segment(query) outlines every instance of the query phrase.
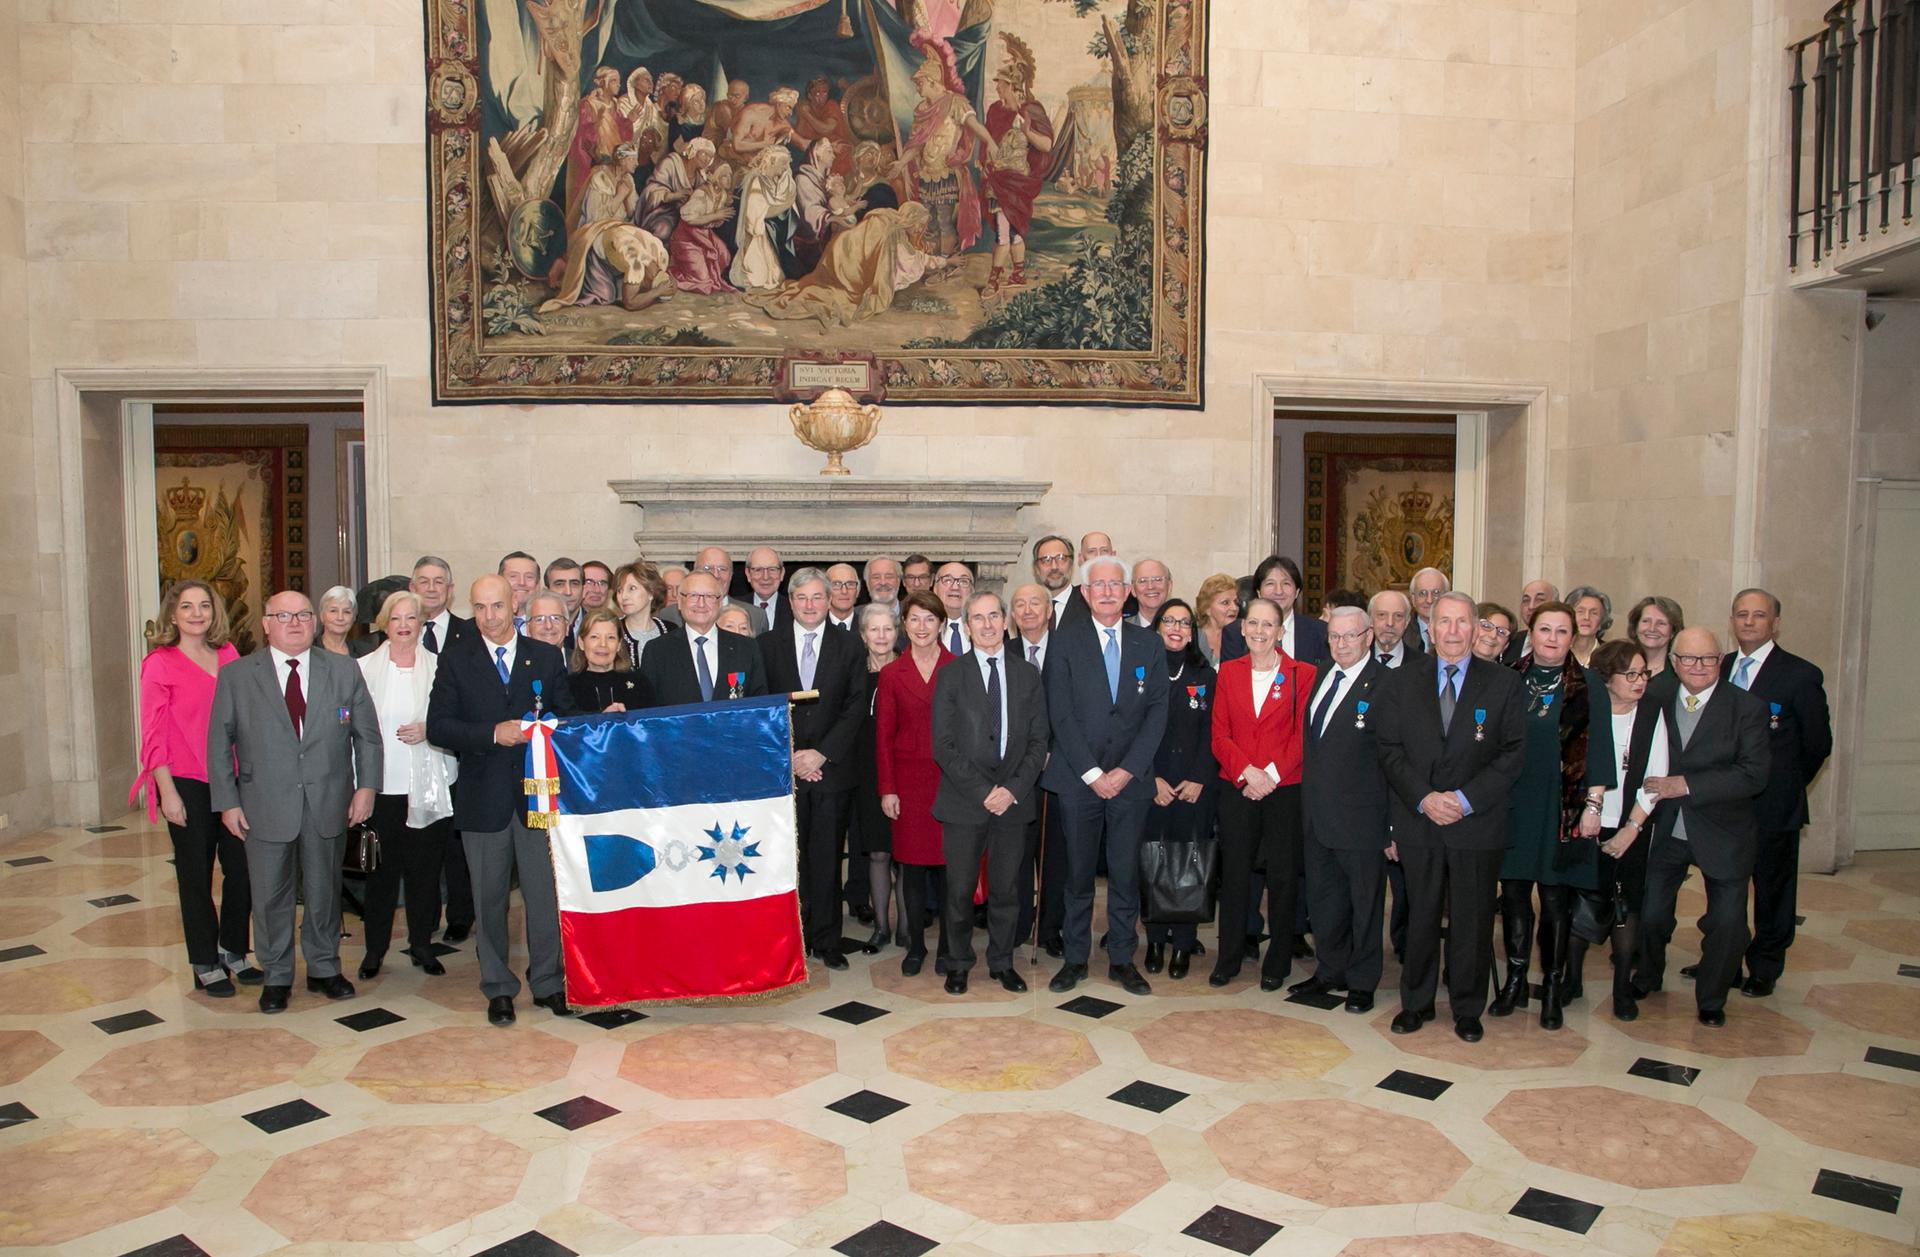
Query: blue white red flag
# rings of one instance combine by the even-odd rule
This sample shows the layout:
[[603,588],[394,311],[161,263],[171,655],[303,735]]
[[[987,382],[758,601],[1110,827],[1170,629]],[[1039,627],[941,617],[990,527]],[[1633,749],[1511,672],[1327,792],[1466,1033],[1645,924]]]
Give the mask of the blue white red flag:
[[577,1006],[741,996],[777,990],[806,981],[797,887],[797,855],[788,698],[782,696],[567,719],[550,736],[558,783],[558,809],[550,828],[568,1001]]

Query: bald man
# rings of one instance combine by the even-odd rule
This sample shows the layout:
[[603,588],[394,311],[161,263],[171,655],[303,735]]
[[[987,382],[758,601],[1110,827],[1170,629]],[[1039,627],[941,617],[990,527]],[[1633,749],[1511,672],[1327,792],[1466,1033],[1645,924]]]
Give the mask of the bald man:
[[1543,579],[1534,579],[1523,585],[1519,607],[1519,620],[1510,636],[1501,661],[1510,666],[1517,665],[1524,655],[1529,653],[1529,635],[1526,630],[1534,610],[1544,603],[1559,600],[1560,596],[1557,586]]
[[[728,551],[718,546],[708,546],[696,555],[692,572],[705,574],[716,579],[721,593],[720,606],[713,612],[716,616],[728,607],[737,603],[727,595],[733,578],[732,560]],[[740,602],[748,612],[753,635],[757,636],[768,631],[771,626],[769,617],[749,602]],[[657,613],[659,619],[684,627],[683,611],[678,605],[678,592],[676,587],[675,606],[661,608]]]

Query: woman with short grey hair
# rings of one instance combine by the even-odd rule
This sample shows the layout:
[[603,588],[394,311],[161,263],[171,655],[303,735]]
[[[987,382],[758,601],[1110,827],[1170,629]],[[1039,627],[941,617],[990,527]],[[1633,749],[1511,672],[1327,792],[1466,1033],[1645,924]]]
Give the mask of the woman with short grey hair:
[[1587,667],[1593,651],[1605,638],[1605,634],[1612,624],[1612,604],[1609,596],[1592,585],[1579,585],[1569,592],[1565,602],[1574,609],[1575,635],[1571,653],[1582,668]]
[[349,655],[348,637],[354,628],[357,605],[357,599],[354,591],[343,585],[336,585],[325,591],[316,602],[316,617],[320,631],[318,645],[334,654]]

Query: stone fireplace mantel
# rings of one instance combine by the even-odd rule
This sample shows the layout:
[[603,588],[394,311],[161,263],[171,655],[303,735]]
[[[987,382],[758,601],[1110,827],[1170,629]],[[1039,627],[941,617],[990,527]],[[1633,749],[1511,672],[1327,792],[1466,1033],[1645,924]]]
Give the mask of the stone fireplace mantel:
[[998,587],[1024,556],[1026,533],[1017,519],[1020,509],[1040,502],[1051,482],[989,479],[817,477],[659,477],[608,482],[620,499],[642,509],[642,527],[633,535],[642,552],[663,562],[688,558],[705,545],[720,545],[742,560],[751,547],[764,544],[778,549],[790,572],[797,562],[861,561],[880,552],[899,558],[918,551],[940,562],[958,560],[976,564],[982,587]]

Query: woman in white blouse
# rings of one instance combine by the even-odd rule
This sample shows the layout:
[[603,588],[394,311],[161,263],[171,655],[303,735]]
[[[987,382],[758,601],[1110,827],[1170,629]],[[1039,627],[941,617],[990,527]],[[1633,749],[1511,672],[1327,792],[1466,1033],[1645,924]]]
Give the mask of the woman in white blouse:
[[404,880],[409,956],[431,976],[446,972],[431,950],[432,934],[440,912],[440,882],[447,843],[453,840],[451,789],[457,770],[456,758],[426,743],[425,722],[438,656],[419,647],[424,621],[419,597],[404,589],[388,596],[375,623],[385,638],[378,648],[358,661],[375,705],[384,744],[383,773],[370,822],[380,837],[380,860],[367,879],[364,920],[366,954],[358,972],[363,980],[377,976],[390,941],[399,888]]
[[[1625,905],[1624,920],[1616,924],[1611,937],[1614,969],[1613,1006],[1616,1020],[1631,1021],[1638,1017],[1638,1000],[1650,992],[1638,985],[1633,974],[1645,888],[1649,837],[1646,832],[1656,799],[1640,786],[1646,778],[1667,775],[1669,751],[1659,702],[1646,699],[1649,677],[1644,651],[1632,641],[1618,640],[1599,644],[1591,657],[1591,673],[1607,687],[1608,707],[1595,703],[1589,738],[1587,802],[1580,823],[1580,834],[1599,839],[1599,894],[1610,905],[1616,898]],[[1584,959],[1585,944],[1576,941],[1572,965]]]

